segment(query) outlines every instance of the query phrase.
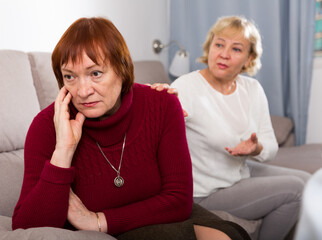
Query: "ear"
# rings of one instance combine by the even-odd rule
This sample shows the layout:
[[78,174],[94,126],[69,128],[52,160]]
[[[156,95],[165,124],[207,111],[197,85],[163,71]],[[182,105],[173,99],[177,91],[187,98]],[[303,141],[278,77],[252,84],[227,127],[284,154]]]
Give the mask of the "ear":
[[249,54],[248,58],[245,63],[243,68],[246,69],[248,68],[251,62],[254,58],[254,55],[253,54]]

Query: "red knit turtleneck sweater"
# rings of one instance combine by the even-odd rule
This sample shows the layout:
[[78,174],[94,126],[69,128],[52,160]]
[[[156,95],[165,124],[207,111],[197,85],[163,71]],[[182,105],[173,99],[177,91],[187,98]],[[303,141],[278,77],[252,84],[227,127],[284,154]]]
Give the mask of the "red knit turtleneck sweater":
[[[191,162],[185,135],[185,126],[181,106],[176,96],[153,90],[143,85],[135,84],[132,90],[122,98],[122,105],[116,113],[107,119],[100,121],[96,119],[86,119],[83,128],[83,134],[74,156],[71,168],[59,168],[49,163],[55,147],[55,130],[53,122],[54,107],[53,103],[37,115],[31,125],[27,135],[25,146],[25,168],[23,184],[20,197],[13,215],[13,229],[47,226],[62,228],[66,226],[70,186],[89,210],[95,212],[103,212],[107,220],[109,234],[116,235],[132,229],[147,225],[183,221],[190,216],[192,204],[192,177]],[[116,169],[118,168],[125,133],[127,134],[121,170],[121,175],[124,179],[124,185],[119,188],[114,185],[115,172],[103,157],[96,144],[98,142],[106,156]],[[71,104],[71,117],[76,116],[76,110]]]

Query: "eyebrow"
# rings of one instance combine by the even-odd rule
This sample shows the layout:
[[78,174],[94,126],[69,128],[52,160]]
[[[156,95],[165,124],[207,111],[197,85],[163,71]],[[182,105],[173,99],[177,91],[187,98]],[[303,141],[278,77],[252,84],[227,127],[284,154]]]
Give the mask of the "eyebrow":
[[[232,44],[236,45],[240,45],[244,47],[244,44],[243,44],[239,42],[235,42]],[[226,40],[222,38],[219,37],[218,40],[220,40],[226,42]]]
[[[98,65],[94,63],[94,64],[87,67],[86,66],[86,70],[88,70],[94,68],[98,66],[101,66],[99,65]],[[63,70],[71,73],[74,72],[64,67],[61,68],[62,72]]]

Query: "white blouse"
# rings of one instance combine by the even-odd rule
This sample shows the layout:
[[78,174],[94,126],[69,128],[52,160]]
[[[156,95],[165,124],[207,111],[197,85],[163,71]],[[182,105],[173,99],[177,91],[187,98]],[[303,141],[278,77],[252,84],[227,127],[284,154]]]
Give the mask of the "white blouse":
[[[277,143],[271,123],[267,99],[263,89],[258,81],[249,77],[239,75],[236,82],[237,86],[234,92],[229,95],[224,95],[214,89],[200,73],[198,70],[177,78],[170,86],[178,89],[179,98],[183,108],[187,111],[188,115],[186,119],[186,128],[188,143],[193,165],[194,191],[194,197],[201,197],[207,196],[219,188],[226,188],[241,180],[250,176],[245,160],[250,159],[261,161],[271,160],[275,157],[278,147]],[[254,131],[263,146],[263,150],[258,156],[252,157],[241,157],[231,156],[225,149],[225,147],[234,147],[241,141],[249,138]]]

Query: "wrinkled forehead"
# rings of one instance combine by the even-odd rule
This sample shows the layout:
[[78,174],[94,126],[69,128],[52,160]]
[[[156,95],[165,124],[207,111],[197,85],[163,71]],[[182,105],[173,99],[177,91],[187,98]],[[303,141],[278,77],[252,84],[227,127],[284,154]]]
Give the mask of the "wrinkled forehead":
[[102,51],[98,48],[90,48],[78,47],[66,52],[64,56],[62,56],[61,62],[61,66],[71,65],[82,64],[84,63],[84,61],[89,59],[93,62],[98,65],[100,65],[106,62],[106,59]]
[[70,56],[67,61],[61,65],[61,69],[64,70],[68,69],[69,70],[76,68],[85,68],[89,66],[98,65],[98,64],[88,57],[86,53],[85,52],[81,55],[77,56],[77,58],[72,59]]

